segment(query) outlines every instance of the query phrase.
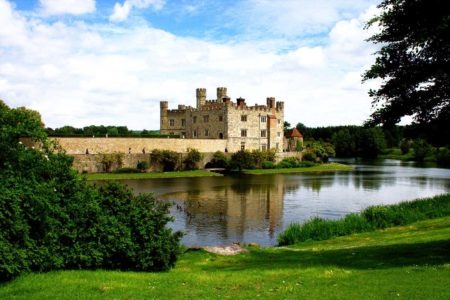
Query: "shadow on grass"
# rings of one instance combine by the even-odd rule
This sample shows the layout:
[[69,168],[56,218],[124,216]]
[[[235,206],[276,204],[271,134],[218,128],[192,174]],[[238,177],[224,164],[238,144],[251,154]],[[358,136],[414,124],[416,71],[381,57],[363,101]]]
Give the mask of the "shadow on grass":
[[296,268],[302,268],[326,266],[332,266],[357,269],[382,269],[386,268],[410,266],[438,265],[450,263],[450,240],[443,240],[430,242],[410,244],[401,244],[382,246],[359,247],[346,249],[317,251],[289,249],[280,249],[275,252],[252,250],[248,255],[240,257],[239,264],[232,260],[226,264],[222,262],[218,265],[211,265],[203,268],[207,270],[211,269],[227,271],[246,270],[270,270],[283,268],[287,269]]

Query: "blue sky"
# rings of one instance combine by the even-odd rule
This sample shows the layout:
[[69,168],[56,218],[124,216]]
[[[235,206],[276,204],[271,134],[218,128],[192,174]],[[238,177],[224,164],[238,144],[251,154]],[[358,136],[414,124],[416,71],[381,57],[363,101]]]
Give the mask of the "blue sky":
[[245,97],[250,104],[265,103],[265,97],[273,96],[285,102],[286,120],[292,123],[302,122],[308,126],[321,126],[347,124],[361,124],[371,113],[371,101],[367,94],[368,89],[377,86],[376,82],[361,84],[361,74],[373,63],[376,47],[364,41],[372,32],[363,29],[365,22],[375,14],[378,1],[324,0],[309,1],[303,0],[244,0],[240,1],[136,0],[102,1],[96,0],[0,0],[0,98],[11,106],[25,106],[38,110],[47,126],[58,127],[65,125],[86,126],[91,124],[124,125],[134,129],[157,129],[159,125],[159,100],[168,100],[171,108],[181,103],[195,106],[195,87],[208,88],[208,98],[214,98],[216,86],[227,86],[230,98]]

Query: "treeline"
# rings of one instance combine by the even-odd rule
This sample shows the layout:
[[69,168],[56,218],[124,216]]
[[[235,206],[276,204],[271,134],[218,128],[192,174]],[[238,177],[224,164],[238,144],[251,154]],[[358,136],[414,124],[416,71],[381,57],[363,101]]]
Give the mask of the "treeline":
[[68,137],[83,137],[88,136],[90,137],[95,136],[102,137],[106,136],[113,137],[125,137],[160,136],[159,130],[141,130],[143,131],[130,130],[125,126],[118,126],[90,125],[82,128],[78,128],[71,126],[65,126],[58,128],[53,129],[51,128],[46,128],[47,136]]
[[341,126],[319,127],[313,128],[307,127],[301,123],[297,123],[296,127],[303,135],[306,145],[312,141],[316,141],[324,143],[330,143],[334,146],[335,152],[337,157],[352,157],[375,158],[381,154],[391,158],[419,161],[436,161],[439,165],[446,166],[450,166],[450,150],[448,146],[450,144],[448,128],[440,126],[438,129],[431,125],[426,127],[415,125],[401,126],[397,126],[390,128],[357,126]]
[[[442,124],[433,123],[426,126],[422,126],[414,124],[405,126],[395,126],[390,128],[376,127],[381,129],[385,139],[386,147],[390,148],[393,147],[398,147],[399,143],[404,139],[410,140],[421,139],[436,147],[450,146],[450,131],[449,126],[445,126]],[[305,139],[313,139],[319,141],[331,142],[334,134],[343,129],[346,129],[352,132],[354,132],[367,127],[361,126],[339,126],[317,127],[308,127],[301,123],[297,123],[296,128],[301,132]]]

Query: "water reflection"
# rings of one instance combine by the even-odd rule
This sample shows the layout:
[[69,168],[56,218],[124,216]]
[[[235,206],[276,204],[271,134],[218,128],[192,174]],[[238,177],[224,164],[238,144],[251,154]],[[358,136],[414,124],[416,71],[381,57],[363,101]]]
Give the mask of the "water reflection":
[[426,197],[450,191],[450,169],[425,168],[409,163],[405,164],[397,161],[366,162],[354,161],[344,161],[355,166],[354,172],[343,172],[312,174],[283,174],[252,176],[162,179],[158,180],[133,180],[124,181],[137,192],[153,192],[159,199],[173,203],[171,210],[176,219],[171,227],[187,232],[182,242],[190,246],[226,244],[233,242],[256,242],[263,245],[271,245],[276,243],[276,237],[289,223],[307,220],[313,216],[328,218],[338,218],[351,212],[357,212],[371,205],[395,203],[420,197]]

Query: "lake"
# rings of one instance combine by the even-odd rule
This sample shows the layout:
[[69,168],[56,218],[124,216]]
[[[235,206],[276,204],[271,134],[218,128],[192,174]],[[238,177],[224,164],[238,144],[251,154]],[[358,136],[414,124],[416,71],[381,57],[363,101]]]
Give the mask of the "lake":
[[450,169],[427,167],[415,163],[392,160],[365,161],[352,159],[338,161],[352,165],[355,170],[348,172],[254,175],[215,177],[161,179],[141,180],[123,180],[136,192],[153,192],[159,199],[173,203],[170,211],[176,220],[169,226],[176,230],[183,230],[186,234],[181,242],[187,246],[224,245],[235,242],[248,243],[254,242],[263,245],[275,245],[277,236],[292,222],[302,222],[316,216],[328,219],[336,219],[352,212],[358,212],[371,205],[390,204],[450,192]]

